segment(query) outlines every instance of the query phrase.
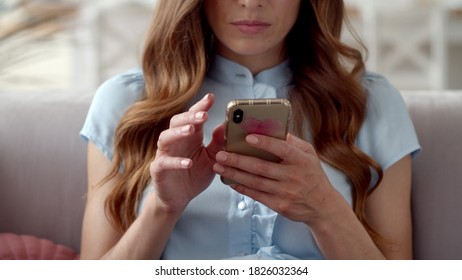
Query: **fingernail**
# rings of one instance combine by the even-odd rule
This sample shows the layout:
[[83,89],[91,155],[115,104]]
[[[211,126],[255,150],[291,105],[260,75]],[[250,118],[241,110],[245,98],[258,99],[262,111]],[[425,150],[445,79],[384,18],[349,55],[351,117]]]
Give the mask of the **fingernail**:
[[205,101],[208,99],[210,94],[209,93],[205,95],[202,100]]
[[259,141],[260,140],[256,137],[252,135],[250,135],[246,137],[246,141],[251,144],[257,144]]
[[191,160],[187,159],[184,159],[180,161],[181,166],[184,167],[189,167],[191,163]]
[[213,168],[215,172],[220,174],[224,172],[225,170],[226,169],[222,166],[218,164],[215,164],[213,167]]
[[216,159],[217,161],[224,162],[228,159],[228,157],[227,153],[223,152],[219,152],[218,154],[217,152]]
[[186,133],[190,132],[192,126],[190,125],[185,125],[187,126],[184,126],[181,128],[181,132]]
[[198,112],[194,114],[196,115],[195,116],[196,120],[202,120],[205,114],[204,112]]

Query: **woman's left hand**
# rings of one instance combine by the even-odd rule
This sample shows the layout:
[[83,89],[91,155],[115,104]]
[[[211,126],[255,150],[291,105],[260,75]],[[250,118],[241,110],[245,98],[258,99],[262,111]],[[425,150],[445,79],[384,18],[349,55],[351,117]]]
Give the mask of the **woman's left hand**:
[[313,146],[301,139],[289,134],[286,141],[267,136],[251,134],[247,136],[246,141],[254,147],[267,151],[280,157],[283,161],[275,163],[256,158],[222,151],[216,155],[217,162],[214,166],[214,172],[241,184],[231,187],[240,193],[260,202],[284,216],[292,220],[309,224],[313,218],[319,218],[326,203],[326,192],[331,186],[326,176]]

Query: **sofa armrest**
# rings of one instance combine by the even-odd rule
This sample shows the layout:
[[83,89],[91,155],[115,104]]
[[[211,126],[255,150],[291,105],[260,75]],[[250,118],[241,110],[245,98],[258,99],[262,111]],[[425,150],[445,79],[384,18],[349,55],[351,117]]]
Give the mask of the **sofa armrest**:
[[79,138],[79,131],[84,121],[91,99],[90,95],[79,92],[0,92],[0,231],[39,236],[67,246],[78,252],[80,248],[81,225],[87,187],[86,168],[86,145]]
[[460,239],[462,235],[462,181],[460,177],[462,170],[462,148],[461,144],[462,134],[462,92],[438,91],[428,92],[402,92],[415,126],[422,148],[422,152],[416,159],[414,164],[412,204],[414,229],[414,258],[419,259],[462,259],[462,243]]

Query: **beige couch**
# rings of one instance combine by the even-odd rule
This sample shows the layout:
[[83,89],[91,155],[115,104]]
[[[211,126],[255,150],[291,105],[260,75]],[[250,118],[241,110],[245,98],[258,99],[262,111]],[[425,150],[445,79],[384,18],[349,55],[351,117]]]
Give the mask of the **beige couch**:
[[[82,92],[14,93],[0,92],[0,232],[8,232],[33,235],[66,245],[78,252],[80,243],[82,214],[84,209],[86,186],[86,147],[79,137],[78,133],[82,125],[92,96]],[[416,259],[462,259],[462,183],[459,176],[462,172],[462,92],[403,92],[424,150],[415,161],[413,189],[414,244]]]

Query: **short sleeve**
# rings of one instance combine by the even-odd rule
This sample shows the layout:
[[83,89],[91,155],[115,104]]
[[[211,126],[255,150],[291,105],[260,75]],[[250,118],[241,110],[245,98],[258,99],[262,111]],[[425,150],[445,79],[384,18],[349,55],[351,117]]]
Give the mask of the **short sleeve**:
[[85,120],[83,127],[80,132],[81,138],[86,142],[90,141],[94,143],[99,150],[109,159],[112,161],[114,153],[114,133],[122,117],[130,106],[142,97],[143,93],[144,83],[143,77],[140,69],[134,69],[110,79],[105,82],[99,87],[94,96]]
[[399,91],[395,88],[383,77],[377,74],[367,72],[363,80],[363,84],[368,93],[367,111],[365,120],[360,130],[357,142],[358,147],[372,158],[385,170],[405,156],[409,154],[413,157],[421,150],[414,127],[405,103]]

